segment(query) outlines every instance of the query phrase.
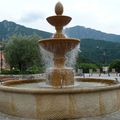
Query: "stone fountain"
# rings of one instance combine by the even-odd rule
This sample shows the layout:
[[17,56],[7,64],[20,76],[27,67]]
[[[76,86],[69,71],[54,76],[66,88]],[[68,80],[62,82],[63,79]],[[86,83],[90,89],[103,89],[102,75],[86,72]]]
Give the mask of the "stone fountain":
[[77,39],[66,38],[62,32],[63,26],[67,25],[70,21],[72,17],[62,15],[63,11],[63,7],[61,3],[58,2],[55,7],[55,11],[56,15],[48,17],[47,20],[51,25],[55,26],[56,32],[52,38],[44,40],[39,41],[40,46],[46,50],[51,52],[53,55],[54,66],[52,68],[48,68],[47,79],[31,80],[12,80],[4,82],[0,85],[0,112],[11,115],[16,116],[27,118],[31,118],[44,120],[55,119],[53,120],[62,119],[68,119],[86,117],[98,116],[103,115],[114,112],[120,110],[120,84],[113,80],[100,79],[88,78],[82,78],[74,76],[73,69],[65,67],[65,57],[66,53],[72,50],[81,42]]
[[41,46],[46,50],[52,52],[54,56],[53,60],[54,62],[54,67],[47,71],[51,71],[48,74],[47,84],[51,85],[52,86],[57,88],[60,87],[65,86],[74,85],[74,74],[73,69],[67,68],[65,66],[65,57],[66,53],[70,51],[76,47],[79,43],[80,41],[77,39],[66,38],[64,34],[62,33],[63,27],[69,23],[71,19],[71,17],[62,15],[63,13],[63,7],[61,3],[59,2],[58,2],[55,7],[55,11],[56,15],[55,16],[51,16],[47,18],[47,20],[50,24],[54,26],[56,30],[56,32],[53,37],[54,38],[44,40],[40,40],[39,42],[40,46]]

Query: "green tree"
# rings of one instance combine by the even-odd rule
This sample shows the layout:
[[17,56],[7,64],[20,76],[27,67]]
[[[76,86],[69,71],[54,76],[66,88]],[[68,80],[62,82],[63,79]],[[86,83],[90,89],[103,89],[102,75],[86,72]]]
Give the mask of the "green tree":
[[116,59],[118,60],[115,60],[110,64],[109,69],[111,71],[113,67],[117,72],[119,72],[120,74],[120,59]]
[[14,68],[13,67],[18,69],[23,72],[30,68],[30,67],[34,66],[41,67],[42,65],[42,64],[41,60],[40,55],[41,57],[39,48],[38,44],[38,40],[41,39],[37,36],[21,37],[23,36],[12,36],[8,41],[5,47],[5,57],[7,62],[10,66],[10,68]]

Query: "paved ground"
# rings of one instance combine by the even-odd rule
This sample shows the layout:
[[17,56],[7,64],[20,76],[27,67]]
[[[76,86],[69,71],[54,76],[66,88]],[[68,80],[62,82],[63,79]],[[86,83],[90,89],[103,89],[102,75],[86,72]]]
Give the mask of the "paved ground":
[[[106,115],[107,116],[95,117],[84,118],[76,119],[63,119],[66,120],[120,120],[120,111],[110,114]],[[36,120],[34,119],[29,119],[23,118],[15,117],[8,115],[6,115],[2,113],[0,113],[0,120]]]
[[[104,116],[96,117],[83,118],[77,119],[68,119],[71,120],[120,120],[120,111],[118,111]],[[91,76],[88,75],[90,74],[85,74],[85,77],[90,77],[97,78],[98,77],[102,79],[103,78],[112,79],[116,80],[116,78],[119,82],[120,80],[120,76],[116,76],[116,74],[112,74],[109,76],[106,74],[102,74],[100,77],[98,74],[94,74]],[[0,114],[0,120],[36,120],[34,119],[29,119],[23,118],[15,117],[1,113]]]
[[85,75],[80,77],[84,77],[87,78],[85,77],[96,78],[101,78],[102,79],[103,78],[116,80],[116,77],[119,81],[120,79],[120,73],[116,75],[117,74],[109,74],[111,75],[105,74],[101,74],[99,77],[99,74],[95,74],[95,73],[91,75],[87,74],[83,74]]

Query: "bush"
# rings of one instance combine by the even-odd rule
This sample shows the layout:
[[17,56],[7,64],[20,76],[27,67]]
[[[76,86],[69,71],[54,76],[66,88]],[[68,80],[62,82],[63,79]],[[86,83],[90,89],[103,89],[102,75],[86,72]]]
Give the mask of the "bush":
[[80,64],[79,65],[79,69],[83,69],[84,74],[85,73],[89,73],[89,69],[93,69],[93,71],[96,71],[97,68],[99,68],[96,64],[88,63],[82,63]]
[[42,68],[35,66],[31,66],[33,67],[29,67],[25,72],[25,73],[30,74],[34,74],[43,72],[43,68]]
[[41,67],[42,68],[35,66],[31,66],[33,67],[29,67],[26,71],[21,71],[18,69],[17,68],[10,70],[3,69],[1,73],[2,74],[35,74],[43,72],[45,70]]
[[1,74],[20,74],[20,70],[19,69],[15,69],[9,70],[3,69],[1,72]]
[[110,64],[109,68],[109,72],[110,71],[114,68],[116,71],[120,73],[120,59],[116,60],[115,60]]

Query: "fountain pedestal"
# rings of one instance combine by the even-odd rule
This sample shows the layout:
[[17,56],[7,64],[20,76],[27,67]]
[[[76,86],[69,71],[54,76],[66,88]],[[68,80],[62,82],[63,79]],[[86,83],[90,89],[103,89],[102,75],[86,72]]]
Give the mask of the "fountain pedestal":
[[63,11],[63,7],[61,3],[59,2],[58,2],[55,7],[55,11],[56,15],[55,16],[51,16],[47,18],[47,20],[49,23],[55,27],[56,32],[53,37],[54,38],[42,40],[39,41],[40,46],[42,47],[46,50],[52,53],[53,53],[54,59],[53,57],[54,64],[53,68],[51,68],[47,69],[47,81],[46,83],[51,86],[55,88],[58,88],[66,86],[66,87],[70,85],[74,85],[74,73],[72,68],[69,68],[65,67],[65,57],[66,53],[70,51],[76,47],[79,43],[80,41],[78,39],[66,38],[62,31],[64,26],[68,24],[71,20],[71,17],[62,15]]
[[[49,68],[47,71],[47,84],[48,84],[54,87],[60,87],[60,88],[64,86],[66,86],[73,85],[74,83],[74,73],[72,68],[68,68],[64,66],[65,60],[65,58],[64,57],[56,56],[54,58],[54,66],[53,68]],[[64,56],[63,54],[62,56]]]
[[47,84],[48,84],[54,87],[61,87],[59,88],[71,85],[74,85],[74,73],[72,68],[51,68],[47,69]]

